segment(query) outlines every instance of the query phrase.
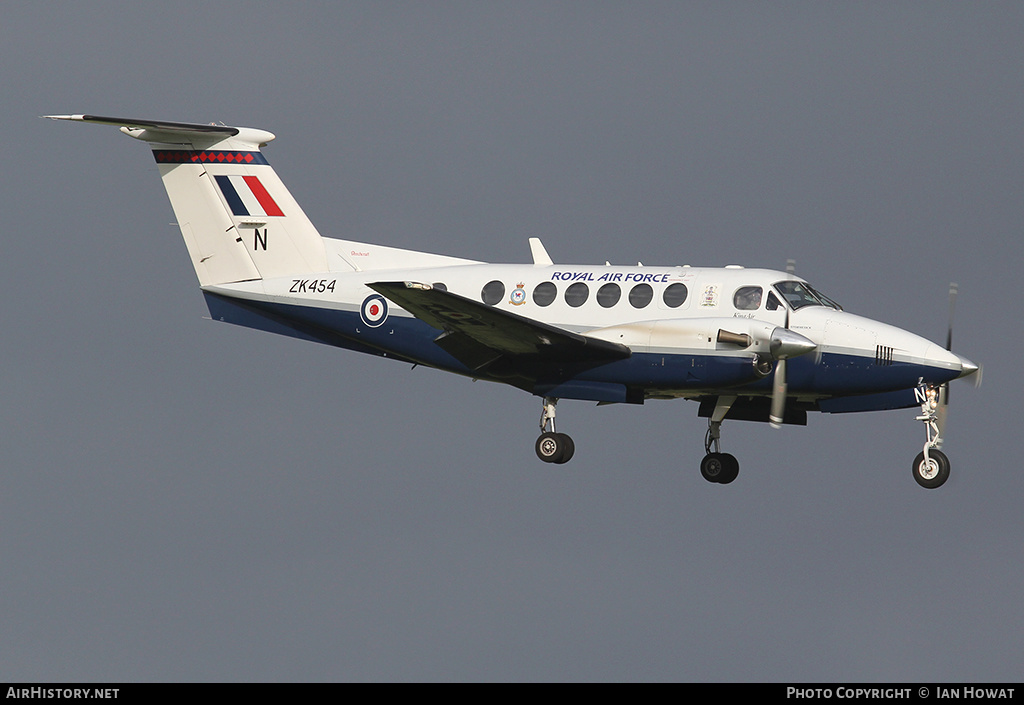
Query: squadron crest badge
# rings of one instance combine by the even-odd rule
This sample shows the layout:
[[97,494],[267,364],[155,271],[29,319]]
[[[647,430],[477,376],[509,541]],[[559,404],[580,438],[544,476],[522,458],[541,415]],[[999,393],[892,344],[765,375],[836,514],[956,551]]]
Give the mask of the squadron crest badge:
[[527,295],[525,291],[525,284],[521,282],[517,284],[515,289],[511,292],[510,296],[509,303],[516,306],[522,305],[526,303]]

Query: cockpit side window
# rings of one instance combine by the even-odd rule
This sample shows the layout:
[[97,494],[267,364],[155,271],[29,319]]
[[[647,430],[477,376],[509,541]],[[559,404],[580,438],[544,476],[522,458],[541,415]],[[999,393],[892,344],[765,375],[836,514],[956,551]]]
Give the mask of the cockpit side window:
[[773,291],[769,291],[766,304],[766,310],[770,311],[774,311],[779,309],[782,305],[781,301],[778,298]]
[[763,288],[758,286],[745,286],[738,289],[734,295],[733,303],[736,309],[741,310],[755,310],[759,308],[762,300]]

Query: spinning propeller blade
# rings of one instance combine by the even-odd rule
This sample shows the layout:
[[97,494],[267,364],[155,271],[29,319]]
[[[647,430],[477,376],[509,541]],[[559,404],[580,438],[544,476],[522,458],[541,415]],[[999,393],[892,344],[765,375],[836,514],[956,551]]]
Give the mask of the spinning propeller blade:
[[[955,283],[950,283],[949,294],[949,312],[947,333],[946,350],[952,352],[953,325],[956,298],[958,293],[958,285]],[[949,383],[943,384],[940,390],[940,400],[939,423],[940,437],[944,432],[944,425],[947,408],[949,401]]]
[[[949,381],[940,386],[939,391],[938,407],[936,411],[936,422],[940,438],[944,438],[948,415],[948,410],[950,395]],[[953,328],[955,305],[959,286],[955,283],[951,283],[949,290],[949,314],[946,346],[946,350],[952,352]],[[965,369],[960,376],[974,375],[974,388],[980,387],[982,376],[982,368],[961,357]]]
[[786,375],[786,358],[781,358],[776,365],[774,380],[770,414],[769,418],[770,424],[773,428],[781,428],[783,422],[787,390]]
[[[948,409],[950,394],[949,383],[945,382],[939,389],[938,407],[936,411],[936,424],[940,439],[944,439],[948,416]],[[949,291],[949,310],[947,334],[946,348],[947,352],[952,350],[953,325],[956,297],[958,292],[958,284],[950,282]]]
[[786,378],[788,358],[806,354],[817,348],[813,341],[789,329],[789,309],[787,308],[784,328],[773,330],[770,349],[773,357],[777,360],[774,378],[772,398],[769,417],[770,425],[774,428],[780,428],[783,423],[788,386]]
[[952,342],[953,324],[956,298],[958,293],[958,284],[951,282],[949,290],[949,315],[946,348],[947,352],[952,350]]

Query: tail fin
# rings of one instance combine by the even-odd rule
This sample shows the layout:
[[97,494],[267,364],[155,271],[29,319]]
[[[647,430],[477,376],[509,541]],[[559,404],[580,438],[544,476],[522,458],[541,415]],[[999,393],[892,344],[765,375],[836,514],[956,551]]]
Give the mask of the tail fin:
[[124,134],[150,143],[160,174],[201,285],[204,286],[328,270],[327,259],[322,238],[259,150],[275,136],[259,129],[83,115],[47,116],[50,118],[119,126]]

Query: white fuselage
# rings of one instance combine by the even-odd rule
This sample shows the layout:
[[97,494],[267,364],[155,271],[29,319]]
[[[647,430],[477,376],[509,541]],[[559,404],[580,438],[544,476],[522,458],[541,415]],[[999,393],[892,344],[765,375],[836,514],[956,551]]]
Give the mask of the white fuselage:
[[[356,314],[372,291],[366,284],[383,281],[409,281],[433,286],[523,317],[626,346],[635,354],[731,357],[749,357],[767,353],[766,340],[772,329],[785,326],[813,342],[818,350],[805,361],[822,372],[794,374],[791,393],[814,398],[846,393],[873,392],[906,387],[906,374],[893,381],[856,380],[838,373],[856,360],[890,374],[893,364],[936,370],[950,378],[961,374],[964,360],[914,333],[823,305],[805,305],[794,309],[774,286],[780,282],[806,282],[783,272],[763,269],[688,267],[490,264],[431,255],[436,261],[424,260],[421,254],[342,241],[332,241],[337,270],[295,277],[259,280],[204,288],[209,292],[251,301]],[[753,337],[748,347],[717,340],[720,331]],[[663,396],[692,396],[704,390],[676,389],[662,388]],[[396,305],[387,315],[401,319],[413,317]],[[407,348],[396,350],[397,356],[418,360]],[[355,325],[354,335],[376,333]],[[768,394],[767,387],[751,390],[751,394]],[[823,374],[830,363],[835,374]],[[353,272],[352,265],[365,267]]]

